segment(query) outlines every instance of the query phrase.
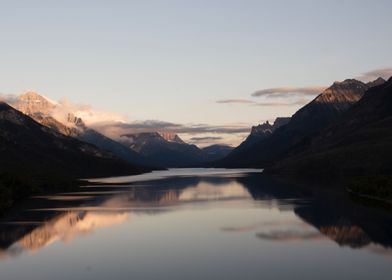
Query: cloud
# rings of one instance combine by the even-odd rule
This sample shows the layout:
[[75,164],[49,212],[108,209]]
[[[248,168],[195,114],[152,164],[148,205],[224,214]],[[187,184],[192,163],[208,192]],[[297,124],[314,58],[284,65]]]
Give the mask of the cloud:
[[285,97],[294,95],[305,96],[314,96],[322,92],[327,87],[319,86],[314,86],[310,87],[284,87],[270,88],[259,90],[253,93],[252,94],[253,97]]
[[[63,99],[57,102],[52,100],[53,107],[50,111],[50,115],[59,121],[65,123],[69,126],[73,124],[68,122],[68,114],[72,113],[76,116],[81,118],[86,124],[86,125],[115,140],[119,140],[121,135],[144,132],[156,132],[154,131],[175,133],[179,134],[182,139],[191,143],[195,143],[201,146],[208,144],[222,144],[239,145],[250,131],[250,124],[217,125],[201,124],[183,124],[158,120],[147,120],[131,121],[124,115],[113,112],[97,110],[89,105],[73,103],[66,99]],[[12,105],[17,101],[17,95],[4,94],[0,93],[0,101],[4,101]]]
[[382,69],[378,69],[363,73],[361,76],[357,77],[357,79],[368,82],[376,79],[380,77],[385,79],[389,79],[392,75],[392,68],[380,68]]
[[145,120],[147,121],[123,122],[108,122],[98,123],[94,125],[95,128],[100,129],[108,127],[124,130],[128,130],[128,133],[136,133],[143,132],[160,131],[165,132],[165,131],[177,133],[188,133],[192,134],[203,133],[246,133],[250,131],[250,127],[247,125],[219,125],[197,124],[181,124],[161,121],[153,120]]
[[146,120],[148,121],[124,122],[108,122],[98,123],[92,126],[92,128],[113,139],[117,140],[121,139],[121,135],[132,134],[144,132],[156,132],[154,131],[173,133],[179,134],[184,141],[202,146],[213,144],[221,144],[238,145],[247,136],[250,131],[250,125],[246,124],[220,125],[198,124],[183,124],[153,120]]
[[[49,114],[57,120],[67,124],[68,114],[71,113],[78,117],[82,118],[84,122],[88,125],[92,125],[97,123],[121,121],[125,122],[128,118],[126,116],[121,114],[112,112],[97,110],[93,109],[90,105],[80,104],[73,103],[66,99],[63,99],[57,102],[52,100],[45,96],[37,93],[49,101],[53,106],[50,111]],[[0,101],[3,101],[13,106],[15,106],[18,102],[18,96],[13,94],[0,94]]]
[[123,122],[127,121],[127,117],[124,115],[118,113],[98,110],[94,109],[89,105],[73,103],[66,99],[61,99],[58,103],[54,112],[54,114],[59,115],[66,113],[71,112],[76,116],[82,118],[84,122],[88,125],[93,125],[97,123],[108,122]]
[[246,99],[226,99],[222,100],[217,100],[216,103],[223,104],[250,104],[255,103],[254,101]]
[[213,136],[206,134],[200,134],[206,136],[199,136],[195,137],[188,134],[180,134],[182,138],[186,139],[186,142],[197,145],[201,147],[209,146],[215,144],[227,144],[229,143],[225,143],[228,139],[222,136]]
[[144,120],[144,121],[123,122],[123,121],[119,122],[113,121],[115,122],[106,122],[96,123],[96,126],[109,126],[121,128],[126,129],[145,130],[154,131],[164,129],[173,129],[183,126],[180,124],[170,122],[155,120]]
[[247,126],[239,125],[227,125],[217,126],[205,124],[196,124],[194,125],[184,125],[179,131],[179,132],[184,133],[229,133],[227,134],[234,133],[247,133],[250,131],[250,127],[246,125]]
[[298,106],[298,105],[302,106],[307,104],[311,101],[310,100],[304,99],[300,99],[292,102],[259,102],[254,104],[255,106],[268,107],[285,106]]
[[189,139],[192,141],[198,142],[211,141],[221,140],[224,138],[222,137],[218,137],[209,136],[205,137],[193,137]]

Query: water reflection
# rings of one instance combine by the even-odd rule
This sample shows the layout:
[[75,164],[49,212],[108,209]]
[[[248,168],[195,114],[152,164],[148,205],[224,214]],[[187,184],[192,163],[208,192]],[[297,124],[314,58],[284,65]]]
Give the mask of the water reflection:
[[[380,208],[368,207],[362,204],[356,202],[349,198],[347,194],[329,190],[322,187],[314,186],[293,186],[286,184],[280,184],[264,177],[260,180],[254,179],[254,175],[247,178],[241,178],[239,179],[250,192],[255,200],[266,200],[276,199],[279,209],[285,209],[287,204],[291,204],[295,214],[308,224],[313,226],[321,233],[341,246],[347,246],[351,248],[361,248],[373,244],[379,245],[385,248],[392,248],[392,217],[391,213]],[[292,239],[295,234],[291,233],[282,234],[278,232],[279,240],[286,236]],[[262,238],[266,237],[271,238],[273,237],[263,234],[258,236]],[[313,234],[310,234],[310,238],[313,238]]]
[[35,252],[58,241],[71,242],[78,236],[92,234],[100,228],[110,227],[131,221],[133,215],[156,215],[181,210],[187,207],[203,207],[220,202],[246,202],[245,207],[273,209],[283,212],[293,212],[299,219],[282,220],[263,218],[261,222],[253,224],[234,225],[241,221],[233,220],[234,224],[219,228],[222,233],[229,234],[253,233],[257,239],[273,242],[285,242],[331,240],[339,245],[357,249],[365,248],[379,254],[389,254],[392,243],[392,214],[379,209],[367,207],[352,201],[344,195],[317,188],[293,186],[285,183],[280,183],[256,173],[246,173],[226,172],[218,174],[200,172],[193,175],[189,172],[172,177],[159,175],[158,179],[142,180],[119,186],[111,185],[89,186],[78,192],[36,197],[28,200],[13,209],[0,220],[0,257],[14,257],[26,252]]

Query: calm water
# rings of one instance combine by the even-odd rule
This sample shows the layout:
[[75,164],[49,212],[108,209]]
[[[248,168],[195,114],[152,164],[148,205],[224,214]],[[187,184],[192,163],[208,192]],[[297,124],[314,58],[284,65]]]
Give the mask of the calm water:
[[339,195],[323,190],[312,192],[312,188],[301,188],[276,182],[261,175],[259,170],[176,169],[132,177],[110,178],[100,181],[117,184],[84,187],[81,192],[31,198],[13,209],[0,220],[0,280],[46,279],[268,279],[390,279],[392,272],[392,214],[381,209],[368,207],[351,200],[343,194]]

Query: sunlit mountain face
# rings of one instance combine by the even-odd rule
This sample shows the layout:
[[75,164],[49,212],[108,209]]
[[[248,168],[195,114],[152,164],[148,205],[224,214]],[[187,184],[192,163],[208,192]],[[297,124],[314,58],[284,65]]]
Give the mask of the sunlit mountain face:
[[[51,128],[41,125],[28,116],[18,111],[4,102],[0,102],[0,168],[1,172],[8,172],[12,174],[21,174],[21,176],[17,175],[11,180],[23,180],[24,176],[38,177],[42,174],[45,179],[43,183],[45,185],[51,176],[55,176],[59,182],[59,177],[74,178],[79,177],[96,177],[118,174],[135,174],[150,170],[136,166],[121,160],[106,150],[100,149],[95,146],[57,132]],[[21,191],[23,193],[29,193],[29,185],[33,179],[29,182],[25,182]],[[9,191],[15,191],[11,187]]]
[[11,105],[21,112],[32,118],[39,123],[48,128],[61,134],[75,138],[84,142],[92,144],[101,149],[109,152],[119,158],[136,165],[149,165],[139,154],[134,151],[107,137],[86,125],[83,119],[77,116],[78,112],[70,106],[50,100],[46,97],[35,92],[27,92],[11,100]]
[[[121,185],[90,185],[77,192],[35,197],[25,202],[23,208],[15,208],[1,219],[0,228],[0,257],[8,258],[40,251],[58,244],[69,247],[81,238],[93,239],[103,231],[116,232],[130,227],[137,231],[138,225],[154,217],[164,223],[167,218],[185,213],[191,217],[204,213],[207,220],[209,215],[216,212],[220,213],[222,221],[215,229],[225,234],[253,234],[256,240],[267,242],[281,242],[312,244],[323,244],[330,240],[344,247],[369,250],[369,252],[388,255],[392,246],[390,235],[392,216],[380,210],[369,208],[348,200],[345,196],[326,193],[314,195],[310,188],[294,188],[290,185],[275,182],[250,171],[204,171],[190,169],[186,171],[158,171],[147,176],[137,176],[133,182],[124,183],[132,177],[110,178],[105,182],[124,180]],[[227,216],[220,210],[234,208],[238,213],[251,211],[248,215],[256,219],[241,217],[231,213]],[[167,221],[166,225],[181,231],[181,225]],[[257,216],[251,213],[256,210]]]

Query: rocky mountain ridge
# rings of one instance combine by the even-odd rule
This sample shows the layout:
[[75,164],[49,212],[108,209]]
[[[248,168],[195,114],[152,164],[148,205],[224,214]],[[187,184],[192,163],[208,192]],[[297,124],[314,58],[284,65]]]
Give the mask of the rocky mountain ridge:
[[365,92],[373,85],[382,83],[382,79],[378,79],[370,83],[366,84],[360,81],[353,79],[348,79],[341,82],[336,82],[326,89],[313,100],[295,113],[287,124],[282,126],[275,130],[271,136],[246,146],[239,152],[234,151],[221,161],[217,165],[228,167],[263,167],[280,158],[288,151],[298,145],[309,140],[309,138],[338,119],[341,115],[362,98]]
[[42,125],[26,115],[16,110],[4,102],[0,102],[0,168],[3,172],[9,170],[13,172],[19,169],[21,172],[28,171],[34,173],[58,173],[73,177],[95,177],[112,175],[129,174],[137,173],[142,171],[142,169],[118,159],[111,154],[101,150],[92,145],[64,135],[57,132],[48,127]]
[[142,157],[132,150],[94,130],[88,127],[81,118],[75,116],[73,112],[70,112],[57,103],[35,92],[26,92],[18,97],[12,106],[23,113],[31,117],[39,123],[52,129],[60,133],[94,145],[101,149],[108,151],[116,156],[133,164],[144,165],[150,165]]

